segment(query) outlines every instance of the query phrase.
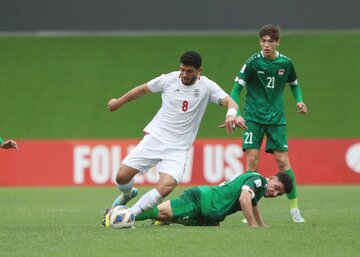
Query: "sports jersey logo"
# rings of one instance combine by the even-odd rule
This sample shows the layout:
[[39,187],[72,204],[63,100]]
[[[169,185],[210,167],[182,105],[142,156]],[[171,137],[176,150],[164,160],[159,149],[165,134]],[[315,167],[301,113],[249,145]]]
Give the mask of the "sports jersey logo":
[[199,89],[194,89],[194,95],[196,98],[199,97],[200,93]]
[[254,181],[254,182],[256,186],[257,187],[261,187],[262,186],[262,182],[261,179],[258,179]]
[[285,71],[285,69],[279,69],[278,72],[278,74],[280,77],[284,75]]

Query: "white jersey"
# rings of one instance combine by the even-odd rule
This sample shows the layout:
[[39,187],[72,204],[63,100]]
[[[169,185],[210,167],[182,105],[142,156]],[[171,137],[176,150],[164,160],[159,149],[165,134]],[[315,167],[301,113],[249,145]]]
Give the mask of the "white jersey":
[[208,103],[220,103],[220,100],[229,95],[214,82],[204,76],[200,76],[198,80],[193,85],[187,86],[182,83],[180,77],[180,71],[162,75],[148,82],[147,84],[152,93],[162,91],[162,106],[149,124],[143,130],[164,143],[169,147],[185,149],[190,149],[194,141],[200,125],[201,120],[207,107]]

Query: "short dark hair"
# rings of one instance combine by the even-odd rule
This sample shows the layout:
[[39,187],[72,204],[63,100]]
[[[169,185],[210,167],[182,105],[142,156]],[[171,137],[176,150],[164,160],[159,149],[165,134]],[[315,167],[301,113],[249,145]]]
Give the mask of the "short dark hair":
[[280,182],[284,185],[285,193],[288,194],[292,191],[293,185],[292,179],[290,175],[288,173],[284,172],[279,172],[274,176],[277,176]]
[[278,25],[267,24],[260,28],[259,34],[260,38],[264,37],[265,36],[270,36],[270,38],[277,41],[280,37],[280,26]]
[[201,55],[194,51],[187,51],[189,52],[185,52],[180,58],[180,62],[185,65],[190,66],[192,66],[196,68],[200,68],[202,64],[202,59]]

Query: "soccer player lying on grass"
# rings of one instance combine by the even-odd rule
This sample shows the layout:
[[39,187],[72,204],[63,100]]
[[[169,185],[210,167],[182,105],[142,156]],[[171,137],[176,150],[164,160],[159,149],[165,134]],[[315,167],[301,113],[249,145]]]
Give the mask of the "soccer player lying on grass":
[[217,186],[199,186],[185,190],[181,196],[175,199],[166,201],[154,208],[146,211],[134,217],[136,221],[148,219],[154,219],[171,223],[196,226],[204,226],[219,225],[219,222],[223,221],[225,217],[238,211],[243,211],[244,214],[250,227],[262,227],[266,226],[261,215],[258,202],[262,197],[271,198],[279,196],[292,190],[292,181],[290,176],[284,172],[280,172],[268,179],[255,172],[247,172],[231,180],[225,182]]

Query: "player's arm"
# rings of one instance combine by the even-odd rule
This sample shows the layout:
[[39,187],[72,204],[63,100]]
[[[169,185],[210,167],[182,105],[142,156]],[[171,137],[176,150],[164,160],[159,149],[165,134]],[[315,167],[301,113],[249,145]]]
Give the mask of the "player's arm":
[[233,86],[232,90],[230,94],[231,97],[236,103],[239,107],[237,113],[237,115],[241,115],[240,106],[240,94],[243,89],[243,87],[244,86],[240,85],[236,80]]
[[227,112],[225,122],[222,126],[221,124],[220,127],[225,127],[227,131],[227,133],[233,133],[233,130],[235,126],[235,121],[237,114],[238,106],[234,100],[229,96],[226,96],[219,101],[220,105],[223,106],[227,107]]
[[253,197],[250,191],[246,190],[242,190],[239,200],[241,208],[249,226],[252,227],[258,227],[258,225],[254,216],[252,202],[252,197]]
[[110,111],[115,111],[119,108],[126,103],[138,98],[143,95],[149,92],[150,92],[150,90],[146,82],[145,84],[143,84],[134,88],[123,95],[120,98],[116,99],[112,99],[108,102],[107,106]]
[[302,95],[302,91],[300,85],[296,83],[291,83],[290,86],[292,93],[296,101],[296,104],[298,109],[298,113],[302,114],[306,114],[307,112],[307,107],[305,103],[303,102]]
[[[237,110],[235,113],[235,109],[230,109],[233,107],[228,107],[227,117],[230,115],[236,117],[230,121],[231,125],[225,121],[225,124],[218,126],[222,128],[226,127],[228,133],[232,133],[233,129],[235,128],[234,125],[243,129],[247,129],[247,126],[245,125],[245,121],[241,115],[240,114],[240,102],[239,97],[240,93],[242,90],[242,86],[235,82],[234,86],[231,92],[231,97],[227,97],[221,100],[223,101],[227,100],[227,101],[232,103],[232,105],[236,105],[237,106],[236,110]],[[224,104],[221,102],[222,105],[226,105]]]
[[240,105],[240,94],[243,89],[243,85],[239,84],[240,83],[236,79],[231,92],[230,94],[232,99],[237,103],[239,107],[238,108],[237,116],[236,118],[235,125],[238,127],[246,130],[247,128],[246,124],[245,126],[245,121],[243,117],[241,116]]
[[252,207],[254,208],[252,209],[255,220],[259,227],[266,227],[266,224],[265,224],[261,214],[259,204],[256,205]]
[[307,112],[307,107],[303,101],[302,95],[302,91],[300,85],[298,84],[297,77],[296,73],[295,68],[292,62],[290,64],[290,72],[289,77],[287,82],[290,84],[290,87],[293,95],[296,101],[296,104],[298,111],[299,114],[306,114]]

